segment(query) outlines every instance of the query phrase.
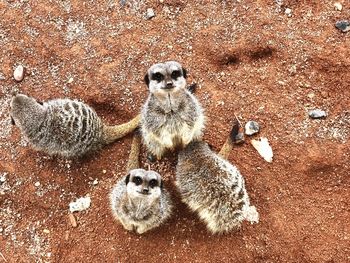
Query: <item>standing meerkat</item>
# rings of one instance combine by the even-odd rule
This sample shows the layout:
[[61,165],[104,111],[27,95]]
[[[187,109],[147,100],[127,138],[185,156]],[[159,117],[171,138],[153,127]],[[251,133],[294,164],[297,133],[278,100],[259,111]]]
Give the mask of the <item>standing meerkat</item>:
[[118,181],[110,193],[110,205],[113,216],[117,220],[122,224],[124,228],[130,231],[135,230],[139,235],[156,227],[157,227],[170,217],[172,210],[172,204],[169,193],[164,189],[161,177],[159,174],[153,171],[148,171],[139,168],[139,163],[138,159],[140,147],[141,139],[138,134],[135,134],[130,153],[128,163],[128,174]]
[[191,92],[186,89],[186,71],[178,62],[172,61],[155,64],[150,67],[145,77],[145,81],[149,89],[150,93],[144,106],[141,113],[141,131],[144,142],[152,158],[160,159],[166,151],[184,147],[193,140],[200,140],[203,134],[205,123],[205,119],[202,107],[195,97]]
[[254,222],[258,222],[259,216],[255,207],[250,205],[249,198],[245,186],[244,178],[240,173],[237,168],[226,160],[231,149],[233,142],[237,140],[236,132],[237,128],[236,124],[231,132],[230,137],[226,142],[219,154],[214,153],[204,141],[196,141],[191,143],[178,154],[178,163],[176,169],[176,185],[182,197],[182,201],[188,205],[192,211],[197,212],[199,216],[206,224],[209,231],[213,233],[224,233],[239,228],[243,220]]
[[38,103],[35,99],[22,94],[19,94],[13,97],[10,105],[11,109],[10,113],[12,119],[32,145],[37,149],[45,152],[51,155],[59,155],[68,158],[79,157],[89,152],[100,149],[103,145],[108,144],[126,135],[132,131],[138,126],[140,118],[139,115],[130,121],[124,124],[113,126],[109,126],[103,123],[94,110],[86,104],[78,101],[67,99],[57,99],[42,103]]

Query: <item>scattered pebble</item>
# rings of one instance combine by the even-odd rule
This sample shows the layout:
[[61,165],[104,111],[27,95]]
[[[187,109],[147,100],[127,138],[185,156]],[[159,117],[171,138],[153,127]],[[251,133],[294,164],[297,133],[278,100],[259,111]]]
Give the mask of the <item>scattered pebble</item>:
[[40,182],[38,181],[39,182],[35,182],[34,186],[35,184],[35,187],[39,187],[40,186]]
[[74,228],[77,227],[77,222],[75,217],[71,212],[69,215],[68,213],[68,218],[70,223]]
[[1,184],[5,182],[6,182],[6,177],[7,176],[4,175],[0,176],[0,182]]
[[316,110],[310,110],[308,113],[309,116],[314,119],[324,118],[328,115],[327,114],[325,111],[318,109],[314,109]]
[[289,17],[293,16],[292,15],[292,10],[290,8],[286,8],[285,10],[285,14]]
[[350,31],[350,22],[347,20],[339,20],[341,21],[337,21],[335,25],[336,28],[345,33],[346,32]]
[[255,134],[259,132],[260,128],[259,124],[255,121],[248,121],[245,126],[245,134],[247,135],[251,135]]
[[50,230],[46,229],[45,230],[44,228],[43,233],[48,234],[50,233]]
[[67,83],[70,84],[74,81],[73,77],[69,78],[69,79]]
[[310,93],[306,96],[308,96],[308,98],[313,99],[315,97],[315,93]]
[[92,183],[93,185],[97,185],[99,183],[97,177]]
[[334,2],[334,7],[336,11],[341,11],[342,9],[342,4],[338,2],[336,2],[335,4]]
[[23,80],[24,76],[24,67],[22,65],[18,65],[15,70],[13,75],[15,80],[19,82]]
[[273,152],[271,146],[270,146],[267,138],[263,137],[259,139],[261,140],[252,140],[251,142],[253,146],[264,159],[268,162],[272,162],[273,158]]
[[155,15],[155,14],[153,9],[151,8],[147,8],[146,16],[146,20],[147,18],[148,20],[156,16]]
[[71,202],[69,205],[69,209],[71,213],[75,212],[76,211],[81,211],[85,210],[89,208],[91,203],[91,199],[88,195],[88,197],[84,197],[78,198],[75,202]]

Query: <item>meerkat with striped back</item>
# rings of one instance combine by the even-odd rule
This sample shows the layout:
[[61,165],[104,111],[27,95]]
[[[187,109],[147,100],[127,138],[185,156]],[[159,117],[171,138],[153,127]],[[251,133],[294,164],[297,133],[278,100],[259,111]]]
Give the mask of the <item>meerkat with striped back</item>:
[[239,228],[244,219],[252,223],[258,222],[259,216],[255,207],[250,205],[250,200],[245,185],[244,178],[236,167],[226,160],[234,142],[237,138],[237,124],[235,124],[231,131],[230,136],[226,141],[219,154],[214,153],[210,148],[207,143],[200,141],[192,142],[179,152],[176,170],[176,185],[181,195],[182,201],[187,204],[192,211],[196,212],[205,223],[209,231],[213,233],[224,233]]
[[10,114],[13,121],[19,128],[35,149],[46,152],[51,155],[59,155],[68,158],[80,157],[86,154],[99,149],[104,145],[111,143],[133,131],[139,124],[140,117],[139,115],[130,121],[120,125],[111,126],[104,124],[93,109],[86,104],[75,100],[65,99],[57,99],[42,103],[37,102],[34,98],[22,94],[18,94],[12,98],[10,106]]
[[112,189],[110,193],[110,206],[114,218],[120,222],[127,231],[135,231],[139,234],[142,234],[161,225],[171,216],[172,208],[172,204],[170,196],[166,189],[163,187],[163,183],[160,175],[155,171],[140,169],[138,157],[139,155],[141,139],[138,134],[135,133],[132,144],[131,150],[129,156],[127,168],[127,175],[121,178]]
[[195,97],[186,87],[186,71],[178,62],[172,61],[155,64],[149,68],[145,77],[145,81],[148,87],[150,93],[143,107],[141,115],[141,129],[143,140],[149,152],[152,159],[160,159],[164,155],[166,151],[184,147],[192,141],[200,140],[203,134],[205,123],[205,119],[202,107]]

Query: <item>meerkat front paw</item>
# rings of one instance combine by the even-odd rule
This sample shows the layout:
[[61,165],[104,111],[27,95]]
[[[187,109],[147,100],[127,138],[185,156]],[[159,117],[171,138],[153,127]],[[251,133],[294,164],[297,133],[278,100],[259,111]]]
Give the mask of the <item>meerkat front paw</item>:
[[122,222],[121,222],[124,228],[125,229],[129,231],[133,231],[134,230],[134,226],[131,224],[126,223]]

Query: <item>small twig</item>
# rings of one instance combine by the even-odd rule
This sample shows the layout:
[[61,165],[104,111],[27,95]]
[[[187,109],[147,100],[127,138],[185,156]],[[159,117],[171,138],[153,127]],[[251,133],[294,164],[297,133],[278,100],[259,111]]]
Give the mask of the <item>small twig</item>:
[[237,121],[241,127],[243,127],[236,114],[234,112],[234,115]]
[[2,257],[5,262],[7,262],[7,261],[3,254],[0,252],[0,256]]

